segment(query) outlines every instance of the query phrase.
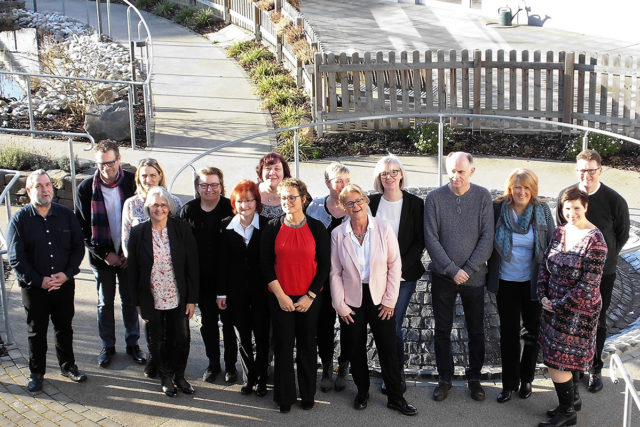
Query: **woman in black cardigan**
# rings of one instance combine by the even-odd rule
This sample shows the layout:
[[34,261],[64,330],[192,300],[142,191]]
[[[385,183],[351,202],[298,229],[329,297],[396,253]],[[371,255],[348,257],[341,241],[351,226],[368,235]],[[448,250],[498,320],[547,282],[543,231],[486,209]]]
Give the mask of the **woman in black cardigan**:
[[[402,333],[402,326],[410,300],[415,291],[417,281],[425,271],[421,258],[425,247],[424,238],[424,203],[421,198],[404,190],[407,184],[406,172],[401,162],[395,155],[389,154],[378,161],[374,170],[374,188],[380,193],[371,196],[369,207],[373,216],[383,219],[391,225],[398,239],[402,264],[402,275],[399,294],[395,309],[396,323],[396,334],[398,358],[401,364],[401,372],[405,373],[403,367],[406,360],[404,349],[404,339]],[[402,374],[402,391],[406,390],[406,384]],[[380,391],[384,393],[386,389],[384,382]]]
[[171,194],[162,187],[154,187],[148,192],[144,208],[150,219],[132,228],[128,244],[128,279],[139,313],[148,326],[150,350],[160,372],[162,391],[171,398],[177,394],[176,385],[184,394],[193,394],[194,390],[184,377],[190,343],[189,320],[193,315],[198,297],[199,274],[196,242],[190,227],[187,223],[173,217],[177,208]]
[[[259,214],[262,209],[260,193],[258,185],[250,180],[243,180],[235,186],[230,196],[233,211],[236,215],[222,220],[221,227],[219,265],[218,269],[220,289],[219,303],[230,312],[239,345],[244,378],[244,383],[240,392],[245,395],[251,394],[257,383],[256,396],[263,397],[268,392],[266,386],[268,363],[269,339],[269,316],[267,302],[267,286],[260,270],[260,244],[261,234],[269,220]],[[256,353],[254,359],[252,333],[255,339]]]

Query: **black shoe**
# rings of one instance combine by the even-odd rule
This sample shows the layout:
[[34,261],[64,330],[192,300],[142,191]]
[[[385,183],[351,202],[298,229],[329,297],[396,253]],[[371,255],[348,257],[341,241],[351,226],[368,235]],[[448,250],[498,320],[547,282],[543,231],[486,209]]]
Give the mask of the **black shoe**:
[[313,400],[309,401],[307,401],[303,400],[302,402],[301,400],[301,405],[304,410],[309,410],[313,408],[315,403]]
[[320,390],[325,393],[329,391],[333,388],[333,382],[332,378],[333,372],[333,364],[329,363],[325,364],[323,362],[323,368],[322,377],[320,383]]
[[433,399],[436,401],[442,401],[446,399],[448,395],[448,393],[451,388],[451,384],[440,382],[436,387],[433,392]]
[[220,366],[215,366],[209,365],[209,366],[204,372],[202,376],[202,380],[206,382],[212,383],[215,382],[216,378],[219,373],[221,373],[221,369]]
[[126,353],[131,356],[131,357],[135,363],[141,364],[145,364],[146,363],[146,359],[144,353],[143,353],[138,345],[133,345],[135,346],[127,346],[126,349]]
[[166,377],[168,378],[162,378],[161,382],[162,390],[162,391],[166,396],[171,397],[175,397],[177,393],[177,391],[176,387],[170,378]]
[[82,382],[86,381],[87,377],[85,373],[78,370],[78,366],[74,364],[74,365],[66,369],[65,368],[61,368],[61,375],[62,375],[69,378],[70,379],[75,382]]
[[602,390],[603,388],[603,384],[600,373],[592,373],[589,378],[589,380],[588,391],[592,393],[596,393]]
[[407,402],[404,398],[398,400],[393,402],[388,400],[387,407],[390,409],[395,410],[400,412],[404,415],[412,416],[417,414],[418,410],[413,406]]
[[503,389],[499,394],[497,397],[497,402],[499,403],[503,403],[507,402],[511,400],[512,394],[513,391],[508,389]]
[[114,347],[103,347],[98,357],[98,362],[99,366],[104,368],[108,366],[116,352]]
[[339,363],[337,376],[335,381],[334,386],[335,391],[343,391],[346,387],[346,378],[349,372],[349,361],[345,361]]
[[254,386],[253,382],[250,381],[244,384],[243,384],[240,391],[242,395],[248,395],[252,393],[254,388]]
[[468,387],[470,391],[472,399],[476,400],[477,401],[484,401],[486,396],[484,390],[481,385],[480,382],[476,380],[471,380],[473,381],[468,381]]
[[[577,392],[578,388],[578,384],[574,382],[574,403],[573,407],[576,412],[581,410],[582,405],[582,401],[580,396]],[[555,416],[559,409],[559,407],[555,407],[557,408],[549,409],[546,413],[549,418],[553,418]]]
[[225,373],[225,382],[229,383],[233,383],[237,381],[237,377],[238,377],[236,368],[232,370],[227,370]]
[[289,413],[291,408],[291,405],[279,405],[279,409],[280,413]]
[[577,413],[572,408],[566,411],[558,411],[554,416],[554,417],[547,421],[539,423],[538,427],[554,427],[571,426],[577,424]]
[[145,366],[144,371],[144,375],[148,378],[156,378],[157,374],[157,366],[155,362],[151,356],[150,355]]
[[194,388],[183,378],[179,378],[175,380],[175,384],[180,391],[185,394],[194,394],[195,392]]
[[28,391],[33,393],[41,390],[43,385],[43,381],[44,379],[43,375],[35,373],[31,373],[27,388]]
[[353,405],[354,409],[358,410],[362,410],[366,408],[367,406],[368,401],[369,397],[369,393],[362,395],[359,392],[355,397]]
[[267,392],[267,386],[265,382],[259,382],[256,388],[255,394],[259,397],[263,397],[266,396]]
[[519,391],[519,396],[521,399],[525,399],[529,398],[532,394],[532,386],[531,382],[521,382],[521,385]]

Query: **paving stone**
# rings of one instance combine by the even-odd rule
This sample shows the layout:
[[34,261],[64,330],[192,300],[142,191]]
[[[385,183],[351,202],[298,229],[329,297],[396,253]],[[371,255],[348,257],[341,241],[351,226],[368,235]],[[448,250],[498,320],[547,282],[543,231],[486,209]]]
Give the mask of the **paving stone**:
[[73,402],[71,402],[65,405],[67,408],[72,410],[80,414],[82,414],[88,410],[89,409],[79,403]]
[[84,419],[84,417],[76,412],[72,410],[68,410],[66,411],[61,413],[61,415],[65,418],[74,422],[79,422],[79,421]]
[[106,427],[121,427],[121,425],[107,418],[106,418],[97,423],[101,426]]
[[60,413],[53,410],[50,410],[42,414],[42,416],[54,423],[56,423],[63,419],[63,417]]
[[78,425],[82,426],[91,427],[99,426],[99,424],[91,420],[86,419],[79,422]]
[[38,413],[32,410],[30,410],[26,412],[22,414],[22,415],[33,423],[40,423],[38,422],[44,419],[39,413]]
[[53,401],[47,404],[47,405],[50,410],[59,413],[61,413],[67,410],[67,408],[63,405],[60,403],[56,401]]
[[41,427],[55,427],[58,425],[53,422],[46,419],[41,421],[37,424]]
[[91,410],[87,410],[87,411],[82,413],[83,416],[92,421],[97,422],[101,421],[102,420],[106,418],[101,414],[97,412]]

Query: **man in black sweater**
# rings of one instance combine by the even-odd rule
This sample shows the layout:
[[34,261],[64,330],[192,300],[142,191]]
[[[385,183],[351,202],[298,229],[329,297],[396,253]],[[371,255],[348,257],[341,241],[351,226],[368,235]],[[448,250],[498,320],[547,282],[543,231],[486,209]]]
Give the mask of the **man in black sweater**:
[[[589,199],[586,216],[602,232],[608,247],[608,252],[600,285],[600,290],[602,298],[602,309],[599,317],[596,340],[596,350],[589,380],[589,391],[594,393],[602,390],[603,386],[601,372],[603,365],[602,354],[606,337],[606,313],[611,301],[611,297],[616,275],[616,266],[619,253],[628,239],[630,230],[630,221],[627,203],[617,192],[599,181],[602,173],[601,158],[597,151],[589,149],[583,151],[577,155],[576,169],[579,182],[577,186],[589,195]],[[557,210],[557,217],[559,225],[566,223],[562,210],[562,206],[558,205]]]

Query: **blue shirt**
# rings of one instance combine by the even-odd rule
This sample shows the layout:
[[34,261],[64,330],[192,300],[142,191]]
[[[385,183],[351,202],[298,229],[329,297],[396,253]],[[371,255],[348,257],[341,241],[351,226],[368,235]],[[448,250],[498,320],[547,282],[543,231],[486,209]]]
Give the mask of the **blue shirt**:
[[[509,263],[502,259],[500,266],[500,277],[502,280],[518,282],[528,282],[531,278],[531,263],[535,261],[533,260],[534,238],[534,234],[531,225],[526,234],[512,233],[512,244],[511,259]],[[517,223],[517,217],[511,209],[514,219]]]

